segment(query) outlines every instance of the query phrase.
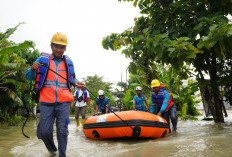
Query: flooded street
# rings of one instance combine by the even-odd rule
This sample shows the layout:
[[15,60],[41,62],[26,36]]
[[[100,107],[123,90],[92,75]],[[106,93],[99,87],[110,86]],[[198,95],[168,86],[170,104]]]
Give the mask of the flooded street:
[[[188,121],[179,121],[178,126],[178,134],[169,136],[163,139],[153,139],[138,141],[132,140],[128,141],[124,140],[105,140],[97,141],[86,138],[82,131],[82,127],[76,128],[76,124],[73,117],[70,117],[71,121],[69,125],[69,132],[67,154],[68,157],[89,156],[95,156],[99,157],[106,156],[113,156],[117,157],[121,156],[134,157],[145,156],[143,157],[152,156],[202,156],[232,156],[232,112],[228,111],[229,117],[225,118],[226,123],[222,124],[216,124],[212,121],[202,121],[203,116],[199,117],[199,121],[186,120]],[[37,120],[31,120],[25,129],[26,134],[30,136],[30,139],[26,139],[21,132],[21,126],[14,127],[6,126],[0,126],[0,157],[7,157],[11,156],[16,157],[40,157],[49,156],[49,155],[42,141],[37,139],[36,134],[36,130]],[[54,136],[56,134],[54,130]]]

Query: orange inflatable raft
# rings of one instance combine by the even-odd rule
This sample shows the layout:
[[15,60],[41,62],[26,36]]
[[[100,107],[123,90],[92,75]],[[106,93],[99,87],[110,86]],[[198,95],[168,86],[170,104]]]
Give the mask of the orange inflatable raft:
[[85,136],[92,139],[98,139],[121,138],[160,138],[165,137],[168,135],[169,131],[169,127],[165,119],[163,119],[163,118],[147,112],[137,111],[125,111],[121,112],[116,112],[116,114],[120,117],[117,117],[114,113],[106,114],[98,116],[92,116],[88,118],[85,122],[83,129]]

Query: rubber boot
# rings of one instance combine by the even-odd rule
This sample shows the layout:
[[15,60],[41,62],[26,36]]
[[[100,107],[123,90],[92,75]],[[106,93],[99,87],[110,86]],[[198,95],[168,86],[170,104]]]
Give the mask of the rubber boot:
[[85,120],[86,119],[82,119],[82,126],[84,126]]
[[76,119],[77,127],[79,127],[80,123],[79,124],[79,119]]

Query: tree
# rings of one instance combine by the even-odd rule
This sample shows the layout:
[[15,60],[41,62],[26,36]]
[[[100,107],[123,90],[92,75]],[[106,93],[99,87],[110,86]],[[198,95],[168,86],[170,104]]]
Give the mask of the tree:
[[[118,82],[117,84],[118,86],[123,88],[124,89],[123,92],[121,92],[118,90],[115,95],[118,99],[118,103],[122,104],[120,106],[120,108],[123,110],[131,110],[133,107],[133,99],[134,95],[136,95],[135,89],[137,86],[141,86],[140,81],[138,75],[135,75],[130,73],[129,76],[128,82]],[[127,85],[128,83],[128,87]]]
[[112,83],[106,82],[103,81],[103,77],[101,76],[99,76],[95,74],[94,76],[88,76],[84,78],[83,77],[83,82],[85,83],[87,88],[90,90],[90,94],[91,100],[93,100],[94,104],[97,96],[98,98],[98,92],[99,90],[103,90],[105,95],[106,96],[108,97],[111,105],[114,103],[114,99],[112,95]]
[[[231,87],[231,66],[229,72],[224,63],[231,63],[232,51],[232,46],[231,42],[232,36],[232,24],[229,23],[228,15],[232,13],[232,2],[228,0],[201,0],[189,0],[181,1],[167,0],[163,1],[159,0],[154,1],[148,0],[122,0],[125,1],[133,1],[135,6],[139,7],[143,16],[135,19],[135,26],[126,30],[122,34],[112,33],[111,35],[104,38],[102,44],[105,49],[119,50],[123,47],[122,53],[132,60],[131,66],[142,69],[147,75],[147,82],[148,82],[157,75],[153,68],[155,62],[163,64],[170,64],[175,70],[185,74],[186,77],[191,74],[189,70],[185,69],[185,65],[193,66],[196,77],[200,87],[205,89],[205,95],[215,122],[224,122],[224,118],[222,112],[222,107],[223,103],[220,98],[219,86],[224,85]],[[205,74],[209,75],[209,81],[205,78]],[[223,72],[224,76],[219,75]]]
[[[12,41],[7,40],[17,29],[21,23],[20,24],[13,28],[11,28],[7,29],[5,33],[0,33],[0,101],[2,102],[0,105],[0,112],[1,110],[0,121],[1,119],[5,120],[10,117],[14,116],[17,110],[21,107],[22,107],[26,100],[31,98],[26,98],[25,95],[27,84],[30,84],[25,79],[24,75],[25,71],[28,66],[28,65],[24,63],[28,63],[26,58],[25,60],[24,55],[25,55],[29,56],[34,59],[38,56],[38,50],[34,50],[34,46],[35,46],[34,42],[30,41],[25,41],[22,43],[17,44]],[[30,101],[29,105],[32,106],[33,102],[34,101]],[[37,56],[34,55],[37,54]]]
[[[178,114],[184,119],[193,118],[194,120],[193,116],[196,116],[200,114],[197,110],[195,106],[199,104],[200,100],[196,100],[196,96],[197,96],[196,92],[200,89],[196,86],[199,84],[190,79],[187,83],[188,84],[183,84],[182,80],[184,76],[183,76],[170,66],[164,66],[160,64],[155,63],[155,65],[154,70],[157,71],[157,77],[160,81],[162,85],[166,85],[166,90],[167,90],[172,94],[174,98],[174,102],[177,107],[178,111]],[[128,88],[125,95],[123,95],[123,109],[125,110],[132,109],[133,101],[133,97],[136,93],[135,90],[136,86],[141,86],[143,90],[141,91],[145,94],[148,101],[150,104],[151,90],[150,84],[148,85],[147,86],[146,82],[141,81],[147,76],[141,72],[137,70],[137,74],[130,74],[129,76],[128,85],[129,83]],[[187,66],[186,69],[190,69]]]
[[[173,67],[169,66],[164,66],[157,64],[156,65],[156,71],[158,71],[158,77],[161,82],[161,84],[166,85],[166,89],[173,95],[175,105],[177,106],[177,110],[179,111],[179,115],[181,115],[183,119],[192,118],[192,116],[196,116],[201,114],[197,111],[196,106],[200,103],[200,99],[197,100],[196,97],[201,96],[195,92],[199,91],[198,84],[199,83],[195,82],[190,78],[188,80],[186,85],[186,83],[184,84],[182,79],[186,77],[182,75],[182,74],[176,71]],[[185,69],[189,69],[189,67],[185,67]]]

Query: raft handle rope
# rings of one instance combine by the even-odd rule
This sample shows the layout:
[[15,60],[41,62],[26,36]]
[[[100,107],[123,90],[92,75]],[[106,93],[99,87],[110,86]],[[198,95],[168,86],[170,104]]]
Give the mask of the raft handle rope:
[[[27,112],[27,116],[25,122],[23,123],[22,130],[22,134],[27,138],[31,138],[24,133],[24,128],[29,118],[29,112],[28,103],[28,99],[27,99],[25,103],[26,110]],[[30,94],[31,92],[32,86],[33,74],[34,70],[31,70],[30,85],[29,89],[27,93],[26,98],[28,98]]]
[[[133,128],[131,127],[133,126],[131,126],[119,116],[112,110],[111,110],[120,120],[133,130],[133,133],[132,133],[134,137],[138,137],[140,134],[141,128],[137,126]],[[51,71],[59,76],[65,80],[70,83],[75,87],[76,86],[75,83],[71,82],[66,78],[62,76],[55,71],[48,67],[47,64],[41,63],[40,62],[41,66],[43,66],[47,68]],[[90,93],[91,94],[96,98],[98,98],[86,87],[85,87]],[[110,108],[108,107],[107,107],[108,109]]]

